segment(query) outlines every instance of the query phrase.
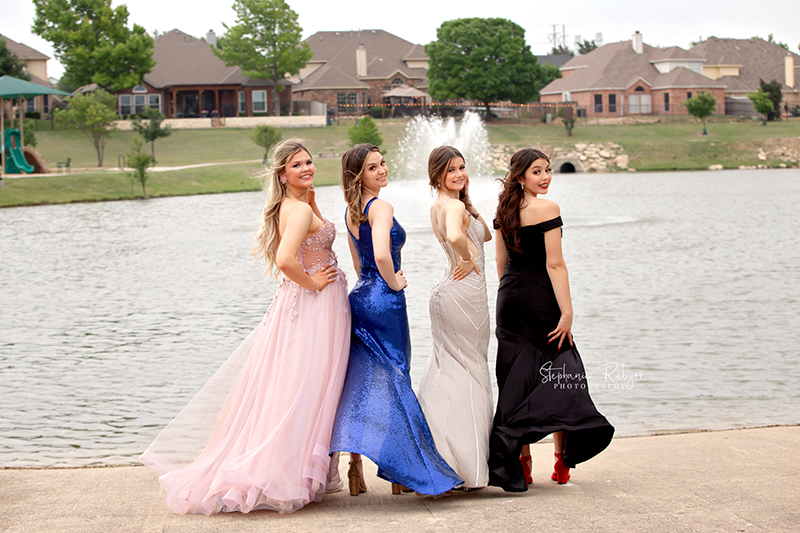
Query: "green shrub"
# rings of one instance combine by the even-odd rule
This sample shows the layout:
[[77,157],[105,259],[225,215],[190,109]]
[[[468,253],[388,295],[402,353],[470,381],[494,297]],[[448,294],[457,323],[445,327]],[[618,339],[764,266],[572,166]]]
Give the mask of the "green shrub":
[[369,113],[372,118],[376,119],[380,118],[384,118],[389,115],[390,111],[389,107],[383,106],[374,106],[370,108]]
[[370,143],[379,147],[384,142],[378,130],[377,126],[371,117],[367,116],[358,119],[355,125],[348,129],[348,134],[352,146],[363,143]]

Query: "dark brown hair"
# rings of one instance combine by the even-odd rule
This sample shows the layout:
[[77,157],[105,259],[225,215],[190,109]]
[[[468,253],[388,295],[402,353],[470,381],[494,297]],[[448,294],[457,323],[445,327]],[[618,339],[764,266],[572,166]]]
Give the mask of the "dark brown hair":
[[499,195],[494,227],[502,232],[504,242],[507,248],[518,253],[522,253],[519,233],[520,223],[520,211],[524,198],[524,190],[522,186],[525,173],[536,160],[543,159],[549,162],[549,157],[539,150],[528,148],[517,152],[511,157],[509,170],[502,180],[498,180],[503,184],[503,189]]
[[[451,146],[442,146],[436,148],[430,153],[428,163],[428,169],[429,183],[432,188],[436,190],[440,189],[443,183],[442,176],[447,169],[451,160],[457,157],[465,161],[463,155],[455,148]],[[474,208],[465,187],[459,193],[459,198],[464,204],[469,214],[475,218],[479,216]]]

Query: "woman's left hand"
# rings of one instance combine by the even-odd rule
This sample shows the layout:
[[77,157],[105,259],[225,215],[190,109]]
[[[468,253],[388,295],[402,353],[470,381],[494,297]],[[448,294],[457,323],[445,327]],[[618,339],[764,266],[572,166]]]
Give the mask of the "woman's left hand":
[[315,204],[315,190],[313,186],[311,186],[308,190],[307,201],[308,199],[308,204],[312,206]]
[[558,339],[558,350],[560,350],[564,339],[567,338],[571,347],[573,344],[573,339],[571,331],[572,323],[572,317],[562,314],[556,329],[548,334],[548,344]]

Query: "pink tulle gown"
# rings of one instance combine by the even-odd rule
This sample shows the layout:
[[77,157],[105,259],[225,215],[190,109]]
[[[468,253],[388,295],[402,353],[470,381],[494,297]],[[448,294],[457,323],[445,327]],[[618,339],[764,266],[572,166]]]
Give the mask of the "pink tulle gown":
[[[256,509],[270,509],[285,513],[292,512],[312,501],[320,501],[324,493],[340,484],[337,456],[333,461],[329,456],[331,434],[348,362],[351,320],[345,275],[340,272],[337,279],[315,296],[283,276],[266,316],[187,406],[159,435],[141,457],[142,463],[160,474],[159,482],[167,493],[167,507],[175,513],[208,514],[235,511],[246,513]],[[337,265],[332,246],[335,235],[333,224],[326,220],[319,232],[302,242],[297,259],[311,275],[325,264]]]

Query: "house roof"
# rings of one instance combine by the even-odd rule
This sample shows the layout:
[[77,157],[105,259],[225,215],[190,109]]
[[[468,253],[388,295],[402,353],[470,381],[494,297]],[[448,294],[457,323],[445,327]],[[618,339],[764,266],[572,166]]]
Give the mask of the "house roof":
[[[312,89],[349,88],[368,88],[364,80],[382,79],[391,79],[399,73],[411,79],[425,79],[427,72],[425,68],[410,68],[405,61],[428,61],[423,46],[412,43],[383,30],[360,30],[339,32],[327,31],[315,33],[306,39],[314,55],[308,64],[325,63],[293,87],[294,92]],[[367,75],[357,76],[356,51],[362,45],[366,51],[367,65]]]
[[[224,62],[213,53],[209,44],[178,29],[174,29],[163,34],[156,39],[153,55],[156,64],[153,71],[144,76],[145,81],[154,87],[161,88],[172,86],[214,85],[272,86],[271,80],[259,80],[246,77],[239,66],[226,67]],[[288,81],[283,81],[279,84],[288,84]]]
[[669,74],[661,74],[652,63],[667,60],[683,60],[702,61],[700,57],[676,47],[661,49],[643,44],[642,54],[635,53],[630,40],[603,45],[587,54],[574,57],[561,67],[562,72],[569,72],[568,76],[553,81],[541,90],[541,95],[596,90],[626,90],[640,80],[652,88],[680,88],[685,87],[708,88],[718,88],[725,87],[724,82],[715,81],[682,67],[675,68]]
[[571,60],[573,56],[565,54],[561,54],[557,55],[543,55],[537,56],[537,64],[550,64],[554,65],[559,68]]
[[777,45],[760,39],[733,39],[711,38],[692,47],[690,51],[706,59],[706,66],[717,65],[734,65],[739,66],[739,76],[722,76],[719,81],[725,81],[730,92],[752,92],[758,90],[760,78],[767,82],[777,80],[781,82],[784,90],[800,90],[800,80],[796,76],[796,85],[792,89],[785,84],[785,59],[787,55],[793,58],[795,66],[800,66],[800,56]]
[[1,34],[0,35],[0,39],[5,39],[7,49],[16,55],[19,59],[24,61],[31,60],[47,60],[51,58],[26,45],[21,43],[18,43],[7,37]]

